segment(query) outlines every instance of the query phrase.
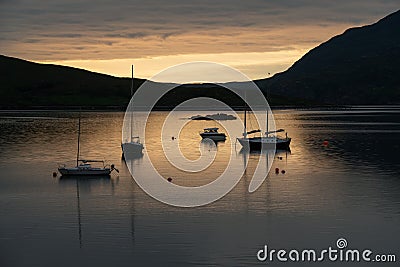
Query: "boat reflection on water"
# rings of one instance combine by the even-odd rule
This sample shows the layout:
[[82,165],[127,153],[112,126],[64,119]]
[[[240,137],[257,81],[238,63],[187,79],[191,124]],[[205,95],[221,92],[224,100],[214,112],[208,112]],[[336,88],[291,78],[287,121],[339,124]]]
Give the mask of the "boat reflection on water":
[[88,176],[74,175],[64,175],[59,177],[59,182],[61,185],[65,185],[67,186],[74,183],[76,180],[80,180],[82,185],[83,184],[88,185],[88,186],[97,184],[102,183],[100,184],[109,183],[114,179],[110,177],[112,176],[106,175],[92,175]]
[[122,160],[126,162],[127,161],[137,161],[143,158],[144,154],[142,151],[135,151],[137,152],[132,152],[124,153],[122,159]]
[[134,173],[135,173],[135,169],[143,164],[143,160],[144,154],[142,151],[135,151],[137,152],[132,152],[124,154],[121,160],[121,163],[126,163],[120,165],[125,167],[127,172],[133,177]]
[[108,184],[112,184],[112,191],[114,188],[114,180],[118,181],[119,176],[113,179],[108,176],[101,175],[97,176],[93,175],[89,176],[85,176],[77,175],[75,176],[71,175],[66,176],[61,176],[59,179],[59,184],[65,187],[69,187],[76,186],[76,194],[77,216],[78,229],[79,247],[82,248],[83,246],[83,235],[82,222],[81,224],[82,219],[81,200],[81,188],[85,192],[90,192],[92,186]]
[[[242,147],[240,151],[239,150],[239,155],[242,155],[245,181],[251,176],[251,180],[248,188],[249,192],[253,192],[258,189],[267,177],[271,169],[273,163],[275,159],[282,160],[284,155],[287,163],[287,159],[291,152],[290,148],[282,150],[282,149],[274,150],[276,149],[269,149],[265,148],[260,150],[251,150]],[[265,160],[265,163],[261,162]]]
[[239,152],[239,154],[244,155],[259,155],[268,154],[272,154],[278,157],[285,155],[286,157],[291,154],[291,150],[290,147],[287,149],[271,149],[267,148],[259,150],[251,150],[242,147]]
[[219,143],[225,141],[219,140],[221,141],[216,141],[212,139],[208,138],[205,138],[200,141],[200,148],[203,150],[213,151],[217,150],[218,144]]
[[[131,151],[127,153],[124,153],[121,160],[121,165],[124,170],[124,173],[128,173],[131,175],[132,183],[134,183],[133,180],[133,176],[135,173],[135,167],[139,166],[143,164],[143,160],[144,154],[141,150],[139,151]],[[134,247],[135,243],[135,201],[134,186],[132,186],[132,191],[130,205],[130,220],[131,236],[132,244]]]

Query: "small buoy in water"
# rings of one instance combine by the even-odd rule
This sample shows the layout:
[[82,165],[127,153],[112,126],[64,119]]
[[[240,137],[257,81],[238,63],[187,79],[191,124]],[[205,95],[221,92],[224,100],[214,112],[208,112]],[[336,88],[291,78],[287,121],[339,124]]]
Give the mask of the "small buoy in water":
[[329,144],[330,143],[326,140],[322,142],[324,143],[323,144],[324,146],[328,146]]
[[279,174],[279,168],[275,168],[275,173],[278,174]]
[[170,177],[167,178],[168,182],[172,182],[172,178]]
[[282,170],[281,173],[284,174],[285,174],[285,170]]
[[53,172],[53,177],[56,177],[57,176],[57,172]]

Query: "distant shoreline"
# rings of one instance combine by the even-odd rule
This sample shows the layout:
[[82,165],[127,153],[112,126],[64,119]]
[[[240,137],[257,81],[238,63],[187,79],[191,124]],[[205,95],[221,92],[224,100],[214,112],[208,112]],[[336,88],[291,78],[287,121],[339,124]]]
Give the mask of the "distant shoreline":
[[[0,107],[0,112],[14,112],[45,111],[67,111],[102,112],[125,111],[127,107],[118,106],[96,107],[91,106],[89,107],[84,107],[68,106],[64,107],[54,106],[34,106],[32,107]],[[270,108],[274,110],[281,109],[302,109],[306,110],[323,109],[331,110],[340,109],[368,108],[391,108],[396,107],[400,109],[400,105],[396,104],[390,104],[386,105],[316,105],[312,106],[308,105],[284,105],[270,106]],[[208,107],[203,108],[205,109],[179,109],[185,111],[229,111],[229,109],[224,109]],[[172,111],[174,107],[156,107],[151,110],[156,111]],[[237,107],[232,107],[233,110],[238,111],[243,111],[245,107],[239,107],[235,106]],[[257,108],[257,107],[253,110],[265,110],[262,108]],[[143,109],[143,111],[147,111],[147,109]]]

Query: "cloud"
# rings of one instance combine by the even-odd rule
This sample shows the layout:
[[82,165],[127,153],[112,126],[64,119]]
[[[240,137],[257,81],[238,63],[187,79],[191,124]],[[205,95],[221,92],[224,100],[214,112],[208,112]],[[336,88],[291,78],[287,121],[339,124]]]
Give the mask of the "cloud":
[[[174,65],[195,61],[206,61],[217,62],[237,68],[252,78],[261,78],[267,76],[267,72],[272,74],[286,69],[302,54],[306,52],[303,50],[297,50],[289,47],[283,51],[263,52],[217,53],[204,54],[184,54],[164,56],[137,58],[102,60],[68,60],[51,62],[57,64],[71,66],[91,70],[97,72],[108,73],[115,76],[124,77],[129,77],[131,64],[135,65],[135,72],[138,77],[150,78],[164,69]],[[175,81],[169,80],[171,82],[180,82],[178,77],[174,77]]]
[[103,35],[106,37],[115,38],[128,38],[132,39],[141,38],[151,35],[150,33],[140,32],[135,32],[131,33],[111,33]]
[[0,48],[2,53],[33,60],[83,60],[137,58],[186,54],[202,54],[264,52],[278,51],[290,48],[307,50],[352,26],[357,26],[371,23],[398,9],[398,2],[394,0],[339,0],[335,1],[293,0],[268,1],[262,0],[245,1],[241,0],[171,0],[167,1],[157,0],[101,0],[97,1],[79,0],[12,0],[0,2],[0,25],[1,37]]

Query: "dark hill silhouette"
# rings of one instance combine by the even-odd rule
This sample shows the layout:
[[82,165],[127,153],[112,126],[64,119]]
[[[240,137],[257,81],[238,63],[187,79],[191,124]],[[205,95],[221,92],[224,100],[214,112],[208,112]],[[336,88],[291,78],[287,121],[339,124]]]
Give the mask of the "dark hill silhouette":
[[[341,105],[364,104],[400,104],[400,10],[374,24],[350,29],[311,50],[286,71],[278,74],[271,78],[255,81],[265,94],[272,105],[313,105],[326,104]],[[130,78],[119,78],[75,68],[46,64],[39,64],[15,58],[0,55],[0,108],[21,108],[44,107],[62,108],[70,106],[81,107],[107,108],[111,106],[125,108],[130,100]],[[232,106],[244,106],[237,96],[230,94],[221,86],[199,85],[180,86],[160,100],[158,104],[158,108],[170,108],[185,100],[195,97],[206,96],[217,98]],[[135,79],[136,88],[146,80],[140,79]]]
[[264,90],[268,89],[271,93],[285,96],[300,97],[319,103],[340,104],[400,104],[400,10],[373,24],[366,26],[348,29],[342,34],[334,37],[310,51],[285,72],[278,74],[271,78],[257,81],[260,87]]
[[[48,64],[39,64],[15,58],[0,55],[0,78],[2,82],[0,89],[0,108],[5,109],[22,108],[20,109],[35,108],[87,108],[102,109],[114,108],[125,109],[130,99],[131,78],[119,78],[75,68]],[[156,108],[161,109],[169,109],[186,100],[196,97],[209,97],[220,100],[231,106],[243,107],[243,102],[235,94],[220,86],[207,84],[197,84],[195,85],[182,85],[167,94],[158,101]],[[286,98],[274,97],[275,103],[284,104],[290,103],[299,104]],[[134,88],[138,88],[145,80],[136,78]],[[153,81],[153,86],[162,85]]]
[[[54,107],[73,106],[90,106],[94,107],[109,106],[126,106],[129,100],[130,93],[131,79],[127,78],[119,78],[75,68],[48,64],[40,64],[5,56],[0,56],[0,77],[1,81],[0,100],[0,106],[4,108],[20,108],[36,106],[50,106]],[[145,80],[135,79],[136,87]]]

